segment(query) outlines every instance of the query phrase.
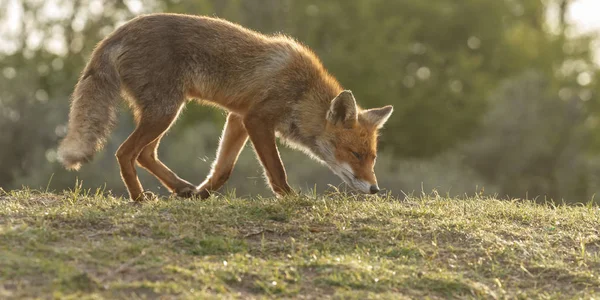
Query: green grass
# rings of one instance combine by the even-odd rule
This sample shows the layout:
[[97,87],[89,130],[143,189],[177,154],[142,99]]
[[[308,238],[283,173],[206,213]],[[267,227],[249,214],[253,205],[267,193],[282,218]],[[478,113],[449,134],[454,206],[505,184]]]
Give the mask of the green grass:
[[450,199],[434,195],[410,198],[402,201],[388,197],[359,197],[337,194],[280,199],[264,198],[241,199],[230,196],[215,197],[204,201],[167,198],[135,206],[124,199],[77,190],[58,195],[27,190],[0,192],[0,298],[140,299],[145,298],[314,298],[395,299],[498,298],[586,299],[600,296],[600,209],[595,206],[540,205],[527,201],[502,201],[486,198]]

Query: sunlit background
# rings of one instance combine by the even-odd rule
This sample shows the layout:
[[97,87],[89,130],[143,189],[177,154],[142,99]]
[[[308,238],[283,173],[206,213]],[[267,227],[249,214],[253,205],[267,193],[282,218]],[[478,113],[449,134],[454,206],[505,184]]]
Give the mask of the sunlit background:
[[[134,122],[123,105],[119,123],[105,149],[78,173],[64,171],[56,161],[56,145],[65,132],[70,93],[95,44],[117,27],[136,15],[153,12],[171,12],[218,16],[265,33],[283,32],[295,37],[315,50],[326,66],[346,88],[351,89],[362,106],[369,108],[393,103],[395,112],[382,134],[376,171],[381,186],[399,197],[414,193],[438,193],[444,195],[495,195],[502,198],[525,198],[588,203],[600,190],[600,89],[598,83],[598,69],[600,65],[600,0],[437,0],[433,1],[413,0],[198,0],[192,1],[0,0],[0,187],[6,190],[24,186],[58,191],[74,187],[78,178],[85,188],[101,188],[116,195],[125,193],[114,155],[116,149],[132,130]],[[191,104],[162,143],[159,153],[165,163],[187,181],[199,183],[205,178],[214,157],[224,116],[223,111]],[[291,184],[298,189],[320,191],[344,186],[329,170],[297,152],[280,147]],[[265,186],[261,169],[248,145],[243,153],[233,175],[223,192],[234,192],[239,196],[272,194]],[[159,193],[168,194],[157,181],[141,169],[139,173],[144,187]]]

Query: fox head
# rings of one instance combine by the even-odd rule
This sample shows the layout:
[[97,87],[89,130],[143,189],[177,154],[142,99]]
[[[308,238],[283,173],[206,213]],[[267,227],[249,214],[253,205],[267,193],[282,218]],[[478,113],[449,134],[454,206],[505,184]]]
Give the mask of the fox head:
[[352,188],[362,193],[371,194],[377,193],[379,189],[374,171],[374,167],[377,156],[377,141],[378,131],[385,123],[393,112],[393,107],[389,105],[384,107],[364,110],[359,108],[351,91],[343,91],[334,98],[326,115],[326,124],[324,132],[316,143],[321,158],[330,169]]

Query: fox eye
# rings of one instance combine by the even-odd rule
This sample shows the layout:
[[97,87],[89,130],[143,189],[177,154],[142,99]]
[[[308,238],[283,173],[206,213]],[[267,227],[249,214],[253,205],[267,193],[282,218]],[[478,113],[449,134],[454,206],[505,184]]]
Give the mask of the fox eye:
[[360,160],[361,159],[361,155],[358,153],[354,151],[352,151],[352,153],[356,158]]

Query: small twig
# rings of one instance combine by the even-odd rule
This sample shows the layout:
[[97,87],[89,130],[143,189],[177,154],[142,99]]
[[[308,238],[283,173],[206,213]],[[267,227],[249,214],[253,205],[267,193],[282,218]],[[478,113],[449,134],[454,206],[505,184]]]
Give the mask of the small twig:
[[521,270],[522,270],[531,277],[534,278],[536,277],[531,273],[530,273],[529,269],[528,271],[522,263],[520,266]]
[[86,236],[89,238],[95,237],[101,235],[107,235],[112,234],[116,232],[116,230],[106,230],[102,231],[99,231],[92,233]]
[[322,228],[313,227],[309,227],[309,229],[308,230],[313,233],[325,232],[329,230],[320,229]]
[[276,231],[269,229],[263,229],[256,232],[252,232],[244,235],[243,237],[246,238],[253,236],[259,235],[265,232],[270,232],[272,233]]

